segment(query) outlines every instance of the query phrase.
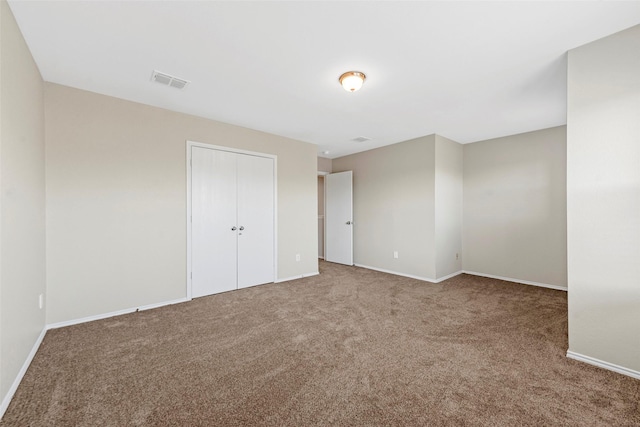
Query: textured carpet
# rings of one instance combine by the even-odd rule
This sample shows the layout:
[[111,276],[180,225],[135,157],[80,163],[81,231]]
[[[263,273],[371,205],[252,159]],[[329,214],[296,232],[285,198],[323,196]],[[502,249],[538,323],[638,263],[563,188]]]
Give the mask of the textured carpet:
[[318,425],[420,425],[509,426],[522,425],[625,426],[640,425],[640,381],[567,359],[567,322],[566,293],[464,274],[436,285],[354,267],[322,263],[320,276],[278,284],[271,284],[198,299],[180,304],[49,331],[2,421],[0,426],[121,426],[154,425],[180,426],[237,425],[309,426]]

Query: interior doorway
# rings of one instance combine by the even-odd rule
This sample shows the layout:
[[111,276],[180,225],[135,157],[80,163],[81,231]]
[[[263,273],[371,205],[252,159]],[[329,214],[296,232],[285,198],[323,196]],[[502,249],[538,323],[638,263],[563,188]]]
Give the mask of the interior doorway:
[[318,195],[318,259],[324,259],[325,233],[325,178],[326,172],[318,171],[318,191],[317,189]]

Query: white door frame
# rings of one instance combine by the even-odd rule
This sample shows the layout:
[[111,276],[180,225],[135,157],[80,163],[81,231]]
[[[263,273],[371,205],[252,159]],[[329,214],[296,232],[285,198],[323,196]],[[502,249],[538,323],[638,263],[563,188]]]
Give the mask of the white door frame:
[[322,214],[323,232],[321,237],[322,239],[323,255],[321,259],[325,260],[326,244],[326,221],[325,217],[326,213],[326,184],[325,177],[330,173],[323,171],[317,171],[318,177],[323,177],[323,209]]
[[278,222],[277,193],[277,156],[269,154],[244,150],[228,147],[214,145],[187,140],[186,143],[186,161],[187,181],[186,185],[187,201],[187,214],[186,218],[187,226],[187,279],[186,300],[192,300],[192,249],[191,247],[192,239],[191,184],[191,175],[192,171],[191,152],[192,147],[197,147],[222,151],[268,158],[273,159],[274,163],[274,261],[274,274],[273,281],[276,282],[278,275],[278,231],[277,226]]

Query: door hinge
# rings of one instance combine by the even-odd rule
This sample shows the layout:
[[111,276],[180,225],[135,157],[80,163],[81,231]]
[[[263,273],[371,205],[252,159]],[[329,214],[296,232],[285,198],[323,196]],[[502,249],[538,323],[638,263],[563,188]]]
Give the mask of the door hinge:
[[191,271],[190,276],[191,280],[193,278],[193,274]]

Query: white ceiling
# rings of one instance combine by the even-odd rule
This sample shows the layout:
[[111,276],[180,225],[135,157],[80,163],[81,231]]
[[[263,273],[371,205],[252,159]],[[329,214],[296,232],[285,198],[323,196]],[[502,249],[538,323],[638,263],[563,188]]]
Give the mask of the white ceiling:
[[[94,1],[8,1],[45,80],[129,100],[225,122],[317,144],[319,153],[330,151],[324,157],[333,158],[434,133],[465,143],[566,124],[566,51],[640,23],[640,1],[542,2],[398,2],[300,1],[296,2]],[[349,94],[338,85],[338,76],[349,69],[365,72],[368,80],[359,92]],[[192,81],[183,91],[149,81],[154,69]],[[373,140],[363,143],[350,141],[361,135]]]

